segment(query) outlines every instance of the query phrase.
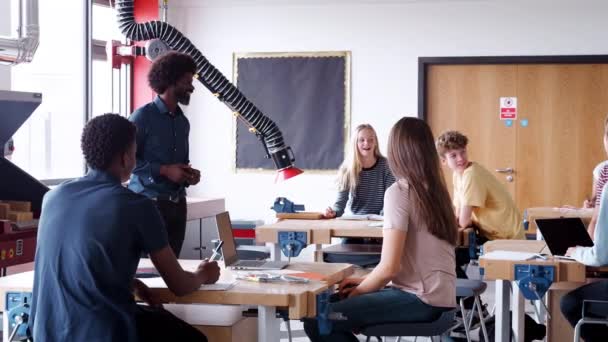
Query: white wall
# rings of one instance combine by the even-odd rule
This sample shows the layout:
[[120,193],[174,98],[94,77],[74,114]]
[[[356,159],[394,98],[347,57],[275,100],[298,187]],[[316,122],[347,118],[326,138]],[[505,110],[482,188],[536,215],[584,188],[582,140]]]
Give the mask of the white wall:
[[[403,115],[415,116],[417,112],[418,56],[473,56],[579,54],[608,54],[606,42],[608,3],[602,0],[573,1],[569,0],[452,1],[444,0],[407,1],[371,0],[348,1],[344,0],[257,0],[175,0],[170,2],[169,21],[185,33],[212,63],[232,80],[232,52],[352,50],[352,127],[359,123],[369,122],[376,127],[380,136],[381,148],[385,151],[388,132],[392,124]],[[194,166],[203,169],[202,184],[189,190],[192,195],[225,197],[227,209],[232,213],[232,217],[269,219],[273,215],[269,208],[275,196],[281,195],[306,205],[308,211],[321,210],[334,201],[334,176],[306,173],[280,185],[275,185],[271,174],[235,174],[233,170],[234,147],[233,142],[233,120],[229,110],[200,85],[187,112],[191,122],[191,159]]]
[[[10,10],[11,1],[3,0],[5,1],[0,1],[0,36],[7,37],[11,35],[11,8]],[[9,66],[4,65],[0,64],[0,90],[7,90],[11,88],[11,76]]]

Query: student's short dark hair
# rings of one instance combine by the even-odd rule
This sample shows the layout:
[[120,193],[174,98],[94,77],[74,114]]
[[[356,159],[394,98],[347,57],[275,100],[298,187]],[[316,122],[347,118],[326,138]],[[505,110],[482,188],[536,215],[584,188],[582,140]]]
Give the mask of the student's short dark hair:
[[84,128],[81,138],[81,147],[87,164],[93,169],[104,170],[108,169],[116,156],[123,153],[135,142],[136,130],[136,126],[124,117],[117,114],[105,114],[91,119]]
[[165,92],[167,88],[177,83],[177,81],[187,73],[196,74],[196,64],[191,56],[182,53],[171,51],[157,58],[153,63],[148,73],[148,81],[149,85],[157,94],[161,94]]
[[456,131],[449,131],[442,133],[438,138],[436,142],[436,146],[439,156],[443,157],[447,152],[451,150],[462,149],[466,148],[468,142],[468,138],[460,132]]

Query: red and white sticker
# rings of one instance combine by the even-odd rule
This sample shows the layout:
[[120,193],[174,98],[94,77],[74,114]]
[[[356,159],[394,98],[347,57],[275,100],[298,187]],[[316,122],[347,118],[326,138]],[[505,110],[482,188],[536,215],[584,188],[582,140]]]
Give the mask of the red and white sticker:
[[517,97],[500,97],[500,120],[517,120]]

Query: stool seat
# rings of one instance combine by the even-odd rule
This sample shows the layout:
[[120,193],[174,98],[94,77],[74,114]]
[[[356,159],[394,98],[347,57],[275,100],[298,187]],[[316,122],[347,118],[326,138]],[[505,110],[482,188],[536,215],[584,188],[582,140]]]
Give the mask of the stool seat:
[[361,330],[361,333],[367,336],[438,336],[443,334],[451,328],[454,324],[456,309],[451,309],[443,312],[436,320],[429,322],[399,322],[378,324],[365,327]]
[[487,285],[486,283],[480,280],[460,279],[456,279],[456,297],[467,297],[478,296],[485,292]]

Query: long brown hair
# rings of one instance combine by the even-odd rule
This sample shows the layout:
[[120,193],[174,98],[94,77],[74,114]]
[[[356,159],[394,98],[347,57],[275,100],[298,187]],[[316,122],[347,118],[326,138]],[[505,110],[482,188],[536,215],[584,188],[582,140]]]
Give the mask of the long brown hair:
[[411,190],[409,199],[413,201],[411,207],[426,225],[430,233],[440,239],[455,245],[457,240],[457,225],[450,198],[442,173],[431,130],[425,122],[416,118],[404,117],[393,126],[390,133],[388,145],[388,160],[390,169],[397,179],[405,179]]
[[374,155],[377,159],[383,157],[379,149],[377,134],[374,128],[369,124],[360,124],[355,129],[352,135],[350,149],[347,156],[343,162],[339,169],[337,182],[339,191],[349,190],[353,195],[359,182],[359,177],[362,170],[361,157],[358,148],[358,134],[362,131],[367,129],[372,132],[375,140]]

